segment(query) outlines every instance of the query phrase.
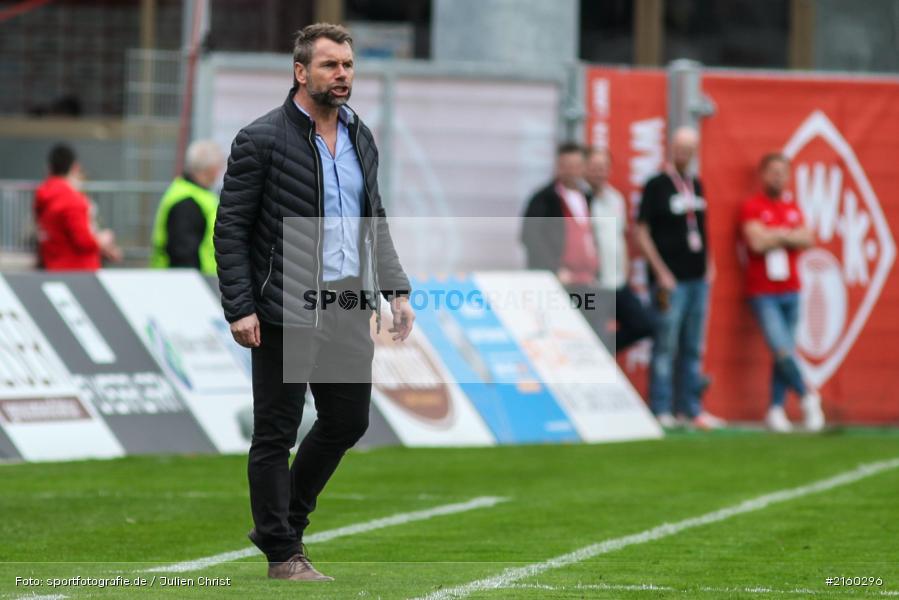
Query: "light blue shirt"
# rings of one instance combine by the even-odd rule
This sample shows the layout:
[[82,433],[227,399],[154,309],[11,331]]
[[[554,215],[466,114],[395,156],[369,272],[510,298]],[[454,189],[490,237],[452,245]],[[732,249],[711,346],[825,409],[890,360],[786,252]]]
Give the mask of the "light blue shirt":
[[[337,137],[334,156],[321,134],[316,133],[316,143],[322,164],[324,198],[323,281],[330,281],[359,276],[360,272],[359,237],[365,191],[362,170],[354,147],[351,141],[347,124],[354,116],[346,107],[339,107]],[[309,117],[307,112],[295,102],[298,109]]]

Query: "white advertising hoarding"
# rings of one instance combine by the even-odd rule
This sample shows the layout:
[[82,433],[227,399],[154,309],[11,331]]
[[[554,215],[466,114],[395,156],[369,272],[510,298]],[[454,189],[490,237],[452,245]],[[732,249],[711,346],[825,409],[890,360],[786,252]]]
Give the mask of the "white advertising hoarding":
[[82,398],[70,374],[1,275],[0,278],[0,425],[25,460],[34,461],[86,458],[101,458],[121,456],[125,453],[117,440],[91,403]]
[[391,320],[389,309],[382,308],[382,331],[375,338],[375,353],[372,371],[372,400],[405,446],[482,446],[495,444],[494,438],[477,411],[456,382],[452,381],[439,355],[419,329],[415,329],[403,343],[392,342],[388,324]]
[[219,302],[201,276],[193,270],[150,271],[146,270],[109,270],[100,272],[97,277],[115,301],[138,336],[183,397],[203,429],[220,452],[243,452],[249,448],[249,442],[240,429],[240,414],[252,406],[251,381],[245,364],[236,353],[242,350],[227,346],[234,343],[221,335],[223,319]]
[[588,442],[612,441],[662,437],[662,431],[646,406],[612,357],[577,310],[567,304],[550,306],[534,299],[566,297],[566,293],[552,274],[544,271],[480,272],[474,274],[474,280],[487,298],[508,298],[516,295],[519,301],[494,302],[491,307],[530,360],[541,379],[550,389],[570,417],[582,439]]

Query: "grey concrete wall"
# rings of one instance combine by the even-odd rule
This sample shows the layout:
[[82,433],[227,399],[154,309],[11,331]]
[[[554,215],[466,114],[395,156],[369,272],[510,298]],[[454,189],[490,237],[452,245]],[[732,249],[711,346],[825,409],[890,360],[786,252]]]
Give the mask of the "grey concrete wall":
[[432,58],[436,60],[459,60],[498,63],[509,62],[534,62],[547,63],[572,61],[577,59],[579,39],[579,0],[434,0],[432,11]]
[[[72,145],[90,181],[138,179],[145,181],[168,181],[173,175],[177,142],[177,123],[156,120],[144,126],[124,120],[104,118],[58,119],[5,118],[0,116],[0,175],[0,179],[35,180],[45,177],[47,153],[54,144],[61,142]],[[139,156],[153,158],[138,164]],[[137,141],[144,140],[139,148]]]
[[69,138],[63,135],[54,140],[1,136],[0,141],[0,155],[3,159],[0,163],[0,179],[41,180],[46,176],[46,157],[51,147],[58,142],[64,142],[70,144],[76,152],[83,167],[90,178],[94,180],[119,180],[123,178],[123,164],[122,159],[124,148],[122,140],[104,140]]

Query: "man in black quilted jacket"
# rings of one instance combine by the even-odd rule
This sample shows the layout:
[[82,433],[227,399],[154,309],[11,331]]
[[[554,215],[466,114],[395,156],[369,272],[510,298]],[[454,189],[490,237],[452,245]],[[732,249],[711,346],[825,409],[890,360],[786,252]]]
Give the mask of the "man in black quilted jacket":
[[[345,452],[359,440],[368,427],[373,349],[369,326],[373,310],[380,328],[380,296],[391,302],[393,340],[403,341],[410,334],[415,316],[408,302],[410,287],[391,240],[377,182],[378,153],[371,132],[346,104],[352,91],[354,64],[351,36],[342,26],[318,23],[297,33],[294,50],[294,84],[283,104],[242,129],[233,141],[215,226],[215,248],[223,307],[235,341],[252,349],[254,427],[248,462],[251,508],[255,526],[248,535],[269,560],[268,577],[297,580],[331,580],[310,564],[301,540],[318,497]],[[307,382],[315,399],[317,420],[300,445],[292,465],[288,456],[298,434]]]

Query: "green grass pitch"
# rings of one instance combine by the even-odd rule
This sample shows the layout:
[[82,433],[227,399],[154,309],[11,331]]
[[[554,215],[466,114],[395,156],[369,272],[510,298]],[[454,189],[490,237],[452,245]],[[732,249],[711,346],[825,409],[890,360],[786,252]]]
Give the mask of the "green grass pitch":
[[[497,505],[383,528],[309,545],[310,555],[317,567],[337,580],[327,583],[269,581],[261,554],[179,575],[196,583],[197,577],[231,577],[231,586],[150,587],[126,588],[16,586],[16,578],[153,577],[143,569],[246,548],[250,522],[245,456],[135,457],[106,461],[1,465],[0,475],[0,597],[95,598],[415,598],[499,574],[505,569],[539,563],[594,543],[638,533],[724,508],[771,492],[803,486],[870,463],[899,457],[899,431],[850,430],[815,436],[731,432],[674,434],[665,440],[604,445],[529,446],[474,449],[382,449],[350,452],[320,499],[308,534],[484,496],[507,498]],[[899,467],[843,485],[627,547],[466,596],[482,600],[554,598],[879,598],[899,595]],[[869,577],[882,583],[864,587],[826,586],[826,577]]]

